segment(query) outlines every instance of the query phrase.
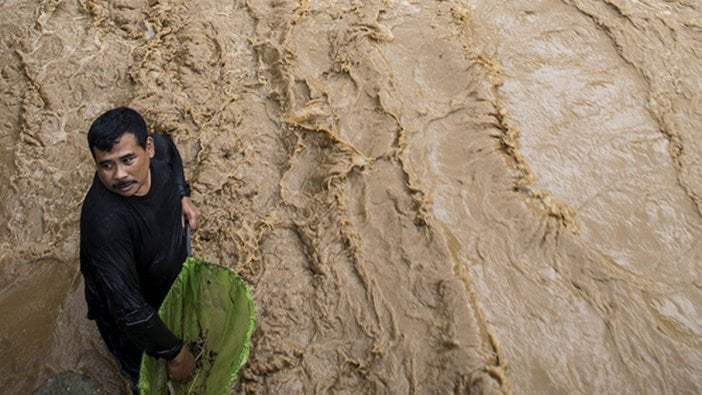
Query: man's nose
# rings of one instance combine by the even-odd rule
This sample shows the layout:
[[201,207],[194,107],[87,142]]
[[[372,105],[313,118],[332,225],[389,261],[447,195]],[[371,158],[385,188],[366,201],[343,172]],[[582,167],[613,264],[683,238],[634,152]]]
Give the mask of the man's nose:
[[127,177],[127,172],[125,166],[121,165],[117,165],[116,168],[115,178],[118,180],[119,180],[123,179]]

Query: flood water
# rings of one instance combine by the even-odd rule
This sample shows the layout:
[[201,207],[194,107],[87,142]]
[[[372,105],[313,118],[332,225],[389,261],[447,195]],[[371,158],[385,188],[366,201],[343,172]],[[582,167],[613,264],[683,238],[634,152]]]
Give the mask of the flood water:
[[71,369],[95,379],[108,394],[126,391],[124,381],[86,313],[78,256],[79,213],[95,168],[85,139],[90,122],[109,108],[125,105],[141,111],[153,133],[167,133],[177,142],[203,218],[193,240],[194,255],[234,268],[251,284],[257,307],[257,326],[248,363],[241,372],[233,393],[663,393],[702,393],[702,47],[702,3],[696,0],[548,0],[186,1],[0,0],[0,233],[0,384],[6,393],[29,394],[55,373]]

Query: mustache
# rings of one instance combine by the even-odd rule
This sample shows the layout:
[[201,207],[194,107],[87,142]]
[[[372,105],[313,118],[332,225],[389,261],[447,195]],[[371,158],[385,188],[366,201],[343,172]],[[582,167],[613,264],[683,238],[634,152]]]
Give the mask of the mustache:
[[117,182],[112,184],[113,189],[121,189],[126,187],[132,184],[136,183],[136,181],[120,181],[122,182]]

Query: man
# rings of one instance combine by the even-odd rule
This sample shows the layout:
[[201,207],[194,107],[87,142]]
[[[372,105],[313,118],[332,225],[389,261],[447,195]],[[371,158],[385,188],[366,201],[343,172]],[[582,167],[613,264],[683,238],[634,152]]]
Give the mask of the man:
[[181,158],[173,142],[166,136],[148,135],[145,121],[137,111],[123,107],[107,111],[95,120],[88,133],[88,144],[96,165],[96,173],[82,207],[80,226],[80,255],[81,271],[85,280],[85,294],[88,307],[88,318],[95,320],[101,335],[136,392],[142,353],[166,359],[171,380],[182,382],[189,380],[195,367],[194,358],[188,347],[167,328],[158,316],[157,311],[178,274],[186,257],[186,221],[193,229],[197,228],[200,212],[189,199],[189,187],[184,178]]

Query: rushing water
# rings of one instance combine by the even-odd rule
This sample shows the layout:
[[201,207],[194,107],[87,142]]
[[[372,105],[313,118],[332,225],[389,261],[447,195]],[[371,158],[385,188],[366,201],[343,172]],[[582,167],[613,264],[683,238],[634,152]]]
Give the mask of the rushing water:
[[93,323],[86,320],[78,258],[78,213],[94,169],[84,136],[93,118],[111,107],[127,105],[142,111],[153,132],[170,134],[179,146],[204,221],[193,240],[194,255],[235,268],[251,283],[259,312],[250,359],[233,391],[272,393],[500,393],[698,393],[702,391],[702,143],[702,5],[697,0],[371,1],[132,1],[48,0],[41,2],[1,0],[0,161],[0,244],[0,382],[5,393],[29,393],[57,371],[76,370],[96,379],[109,394],[125,390],[124,384]]

